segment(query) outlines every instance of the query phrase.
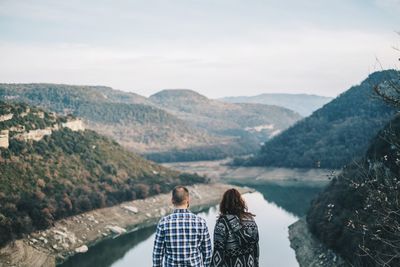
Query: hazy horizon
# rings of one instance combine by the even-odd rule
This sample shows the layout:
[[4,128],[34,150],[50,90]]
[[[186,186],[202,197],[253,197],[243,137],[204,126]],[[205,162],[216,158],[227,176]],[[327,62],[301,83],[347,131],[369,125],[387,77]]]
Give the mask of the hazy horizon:
[[264,93],[302,93],[334,97],[366,78],[368,74],[381,69],[396,68],[398,53],[392,46],[398,46],[400,38],[395,32],[400,26],[400,0],[312,1],[240,0],[226,1],[170,0],[127,1],[92,0],[84,1],[24,0],[18,1],[0,0],[0,83],[57,83],[79,85],[102,85],[147,96],[167,88],[189,88],[211,98],[231,96],[252,96]]

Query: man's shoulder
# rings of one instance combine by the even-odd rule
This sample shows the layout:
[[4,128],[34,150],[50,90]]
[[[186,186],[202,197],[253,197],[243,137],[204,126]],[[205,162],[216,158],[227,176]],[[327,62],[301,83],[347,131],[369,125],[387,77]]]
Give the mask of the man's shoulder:
[[172,213],[163,217],[160,219],[160,223],[165,223],[170,221],[173,220],[179,219],[183,217],[203,224],[207,224],[206,223],[205,219],[197,215],[190,211],[189,212],[183,213]]

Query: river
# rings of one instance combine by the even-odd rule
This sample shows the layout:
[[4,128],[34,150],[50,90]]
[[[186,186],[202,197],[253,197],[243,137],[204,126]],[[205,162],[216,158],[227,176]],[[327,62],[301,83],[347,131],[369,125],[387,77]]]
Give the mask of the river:
[[[282,183],[276,184],[269,181],[262,182],[258,181],[257,184],[249,184],[257,192],[245,194],[244,197],[248,205],[250,211],[256,214],[256,221],[259,227],[260,237],[260,266],[278,266],[293,267],[298,266],[294,252],[290,247],[288,236],[288,226],[297,220],[300,216],[304,216],[310,201],[322,188],[321,183],[312,184],[299,182],[286,184]],[[149,227],[117,238],[104,241],[89,249],[87,253],[73,256],[60,267],[151,267],[151,256],[154,237],[155,227]],[[215,222],[218,215],[218,206],[213,206],[204,211],[200,212],[199,215],[206,219],[210,232],[213,232]]]

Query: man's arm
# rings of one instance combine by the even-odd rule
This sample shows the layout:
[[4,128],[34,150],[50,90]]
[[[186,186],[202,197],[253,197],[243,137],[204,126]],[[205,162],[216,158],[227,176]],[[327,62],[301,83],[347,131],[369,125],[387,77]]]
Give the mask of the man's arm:
[[202,238],[201,249],[203,258],[204,266],[205,267],[209,267],[211,263],[212,253],[212,246],[209,232],[206,223],[204,222],[203,236]]
[[157,227],[156,233],[153,250],[153,267],[162,267],[163,260],[164,256],[165,242],[163,219],[161,219]]

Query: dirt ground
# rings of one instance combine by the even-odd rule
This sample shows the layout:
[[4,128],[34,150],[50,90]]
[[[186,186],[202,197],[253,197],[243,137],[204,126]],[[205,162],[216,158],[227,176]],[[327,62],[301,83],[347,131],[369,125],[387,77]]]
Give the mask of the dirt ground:
[[338,173],[338,170],[317,169],[298,169],[280,168],[258,167],[233,167],[226,165],[230,160],[219,160],[217,161],[205,161],[189,162],[169,163],[163,164],[164,166],[184,172],[195,173],[206,176],[215,182],[221,182],[228,183],[233,182],[241,184],[254,184],[267,182],[271,183],[287,185],[294,185],[299,184],[303,185],[307,184],[311,186],[315,185],[318,186],[328,183],[331,176]]

